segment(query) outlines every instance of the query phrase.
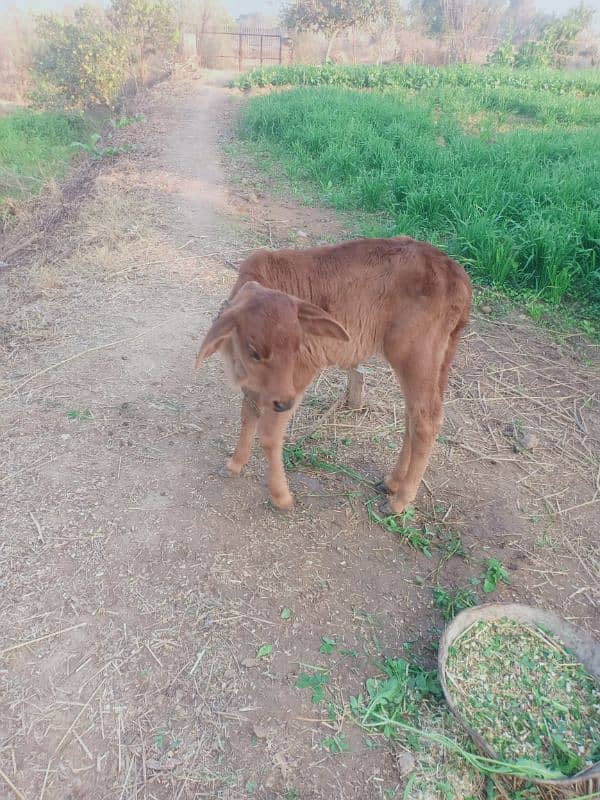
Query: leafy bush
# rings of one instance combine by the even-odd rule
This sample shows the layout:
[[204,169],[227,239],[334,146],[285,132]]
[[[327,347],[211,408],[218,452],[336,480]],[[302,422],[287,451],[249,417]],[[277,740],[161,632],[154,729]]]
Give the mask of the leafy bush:
[[510,67],[514,66],[516,53],[514,46],[510,40],[504,40],[499,46],[499,47],[488,56],[487,61],[488,65],[493,66],[506,67]]
[[86,7],[77,8],[71,20],[58,14],[42,14],[37,19],[36,33],[42,44],[42,51],[34,67],[32,100],[36,106],[51,109],[87,108],[97,105],[115,108],[127,77],[144,80],[146,60],[149,55],[161,53],[166,57],[172,56],[177,38],[177,28],[172,0],[113,0],[107,16]]
[[107,26],[102,16],[86,7],[76,10],[72,22],[56,14],[42,14],[37,21],[36,32],[43,44],[43,50],[34,67],[33,74],[34,91],[31,95],[35,106],[46,108],[79,109],[98,105],[114,107],[126,77],[128,49],[126,39]]

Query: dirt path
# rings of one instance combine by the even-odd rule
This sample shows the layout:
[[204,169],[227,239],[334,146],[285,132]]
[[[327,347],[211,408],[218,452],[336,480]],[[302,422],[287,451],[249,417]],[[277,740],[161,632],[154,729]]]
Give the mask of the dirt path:
[[[442,621],[432,602],[432,586],[462,587],[481,577],[486,559],[499,556],[511,571],[511,586],[501,585],[493,598],[548,604],[592,630],[599,628],[597,521],[600,507],[598,373],[587,348],[544,336],[522,317],[476,316],[454,370],[444,431],[420,496],[416,525],[428,525],[431,558],[369,521],[364,504],[373,493],[353,476],[301,468],[290,477],[300,503],[290,516],[274,514],[267,501],[263,461],[256,452],[243,479],[226,483],[217,474],[237,432],[238,400],[215,359],[198,374],[191,369],[198,341],[236,276],[231,267],[254,246],[298,240],[316,241],[345,236],[344,225],[330,210],[306,208],[277,196],[249,166],[242,175],[220,152],[239,98],[217,85],[183,79],[158,87],[145,98],[147,121],[121,135],[138,143],[135,153],[99,167],[77,212],[0,274],[2,366],[0,436],[2,531],[0,538],[0,769],[26,799],[115,798],[379,798],[399,796],[406,780],[392,747],[372,747],[349,721],[341,727],[350,750],[334,756],[321,743],[341,729],[295,682],[313,664],[330,670],[326,700],[341,706],[375,674],[379,658],[413,652],[431,666]],[[370,406],[359,413],[337,412],[319,427],[322,457],[372,479],[394,458],[402,401],[386,368],[372,363],[368,375]],[[292,440],[312,428],[341,390],[342,377],[333,371],[316,383],[294,425]],[[516,453],[513,439],[524,428],[537,436],[536,448]],[[319,652],[323,635],[337,640],[334,655]],[[18,796],[0,777],[0,798]],[[460,536],[465,555],[451,555]],[[256,658],[261,646],[272,645],[272,653]]]

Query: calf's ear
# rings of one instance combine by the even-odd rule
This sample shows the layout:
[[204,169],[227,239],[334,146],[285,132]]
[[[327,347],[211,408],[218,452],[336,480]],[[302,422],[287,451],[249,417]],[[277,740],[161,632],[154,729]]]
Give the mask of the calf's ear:
[[329,337],[344,341],[349,341],[350,337],[345,328],[326,312],[321,308],[305,301],[300,301],[298,307],[298,318],[304,331],[312,335],[322,337]]
[[235,328],[235,316],[233,311],[225,311],[216,319],[207,333],[201,345],[195,364],[196,368],[200,367],[201,363],[207,358],[214,354],[233,333]]

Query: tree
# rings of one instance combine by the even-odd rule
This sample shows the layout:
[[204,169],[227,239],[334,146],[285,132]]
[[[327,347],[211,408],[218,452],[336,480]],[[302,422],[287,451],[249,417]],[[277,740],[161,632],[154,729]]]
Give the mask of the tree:
[[42,42],[40,57],[35,61],[32,72],[33,84],[32,101],[39,106],[53,108],[83,108],[95,105],[114,107],[125,79],[127,62],[127,42],[107,25],[102,15],[84,7],[75,10],[72,21],[55,14],[43,14],[36,19],[36,33]]
[[130,46],[130,64],[134,78],[144,81],[146,61],[149,55],[161,54],[167,57],[173,54],[176,46],[178,33],[175,9],[170,0],[112,0],[108,14],[114,28],[126,38]]
[[505,13],[506,2],[494,0],[413,0],[411,6],[413,13],[420,17],[428,33],[436,37],[445,37],[460,60],[466,60],[468,52],[477,38],[488,36],[496,33],[501,16]]
[[379,19],[391,19],[397,14],[397,3],[393,0],[292,0],[282,9],[282,20],[285,26],[289,29],[301,31],[313,31],[325,34],[329,39],[325,60],[329,60],[334,41],[339,34],[355,25],[359,26],[374,22]]
[[577,37],[589,26],[594,12],[582,4],[558,18],[548,18],[540,21],[540,28],[536,35],[521,43],[516,50],[509,40],[504,41],[488,58],[489,64],[501,64],[524,68],[531,67],[564,66],[567,59],[574,51]]
[[564,66],[567,57],[573,53],[576,39],[589,25],[594,14],[594,10],[587,8],[582,4],[570,10],[563,16],[549,23],[543,31],[542,38],[540,43],[547,53],[551,64],[558,67]]

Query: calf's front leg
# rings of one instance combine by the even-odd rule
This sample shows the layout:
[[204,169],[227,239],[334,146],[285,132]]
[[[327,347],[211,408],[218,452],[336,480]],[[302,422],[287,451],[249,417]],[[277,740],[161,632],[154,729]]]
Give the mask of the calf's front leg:
[[264,412],[259,421],[259,436],[268,464],[268,484],[274,505],[282,511],[293,507],[294,499],[290,491],[284,469],[282,452],[285,434],[290,419],[297,404],[288,411],[282,412],[268,411]]
[[258,424],[260,413],[258,405],[258,395],[248,390],[243,390],[244,392],[241,409],[241,428],[239,438],[234,453],[228,461],[223,471],[224,477],[238,476],[250,457],[252,447]]

